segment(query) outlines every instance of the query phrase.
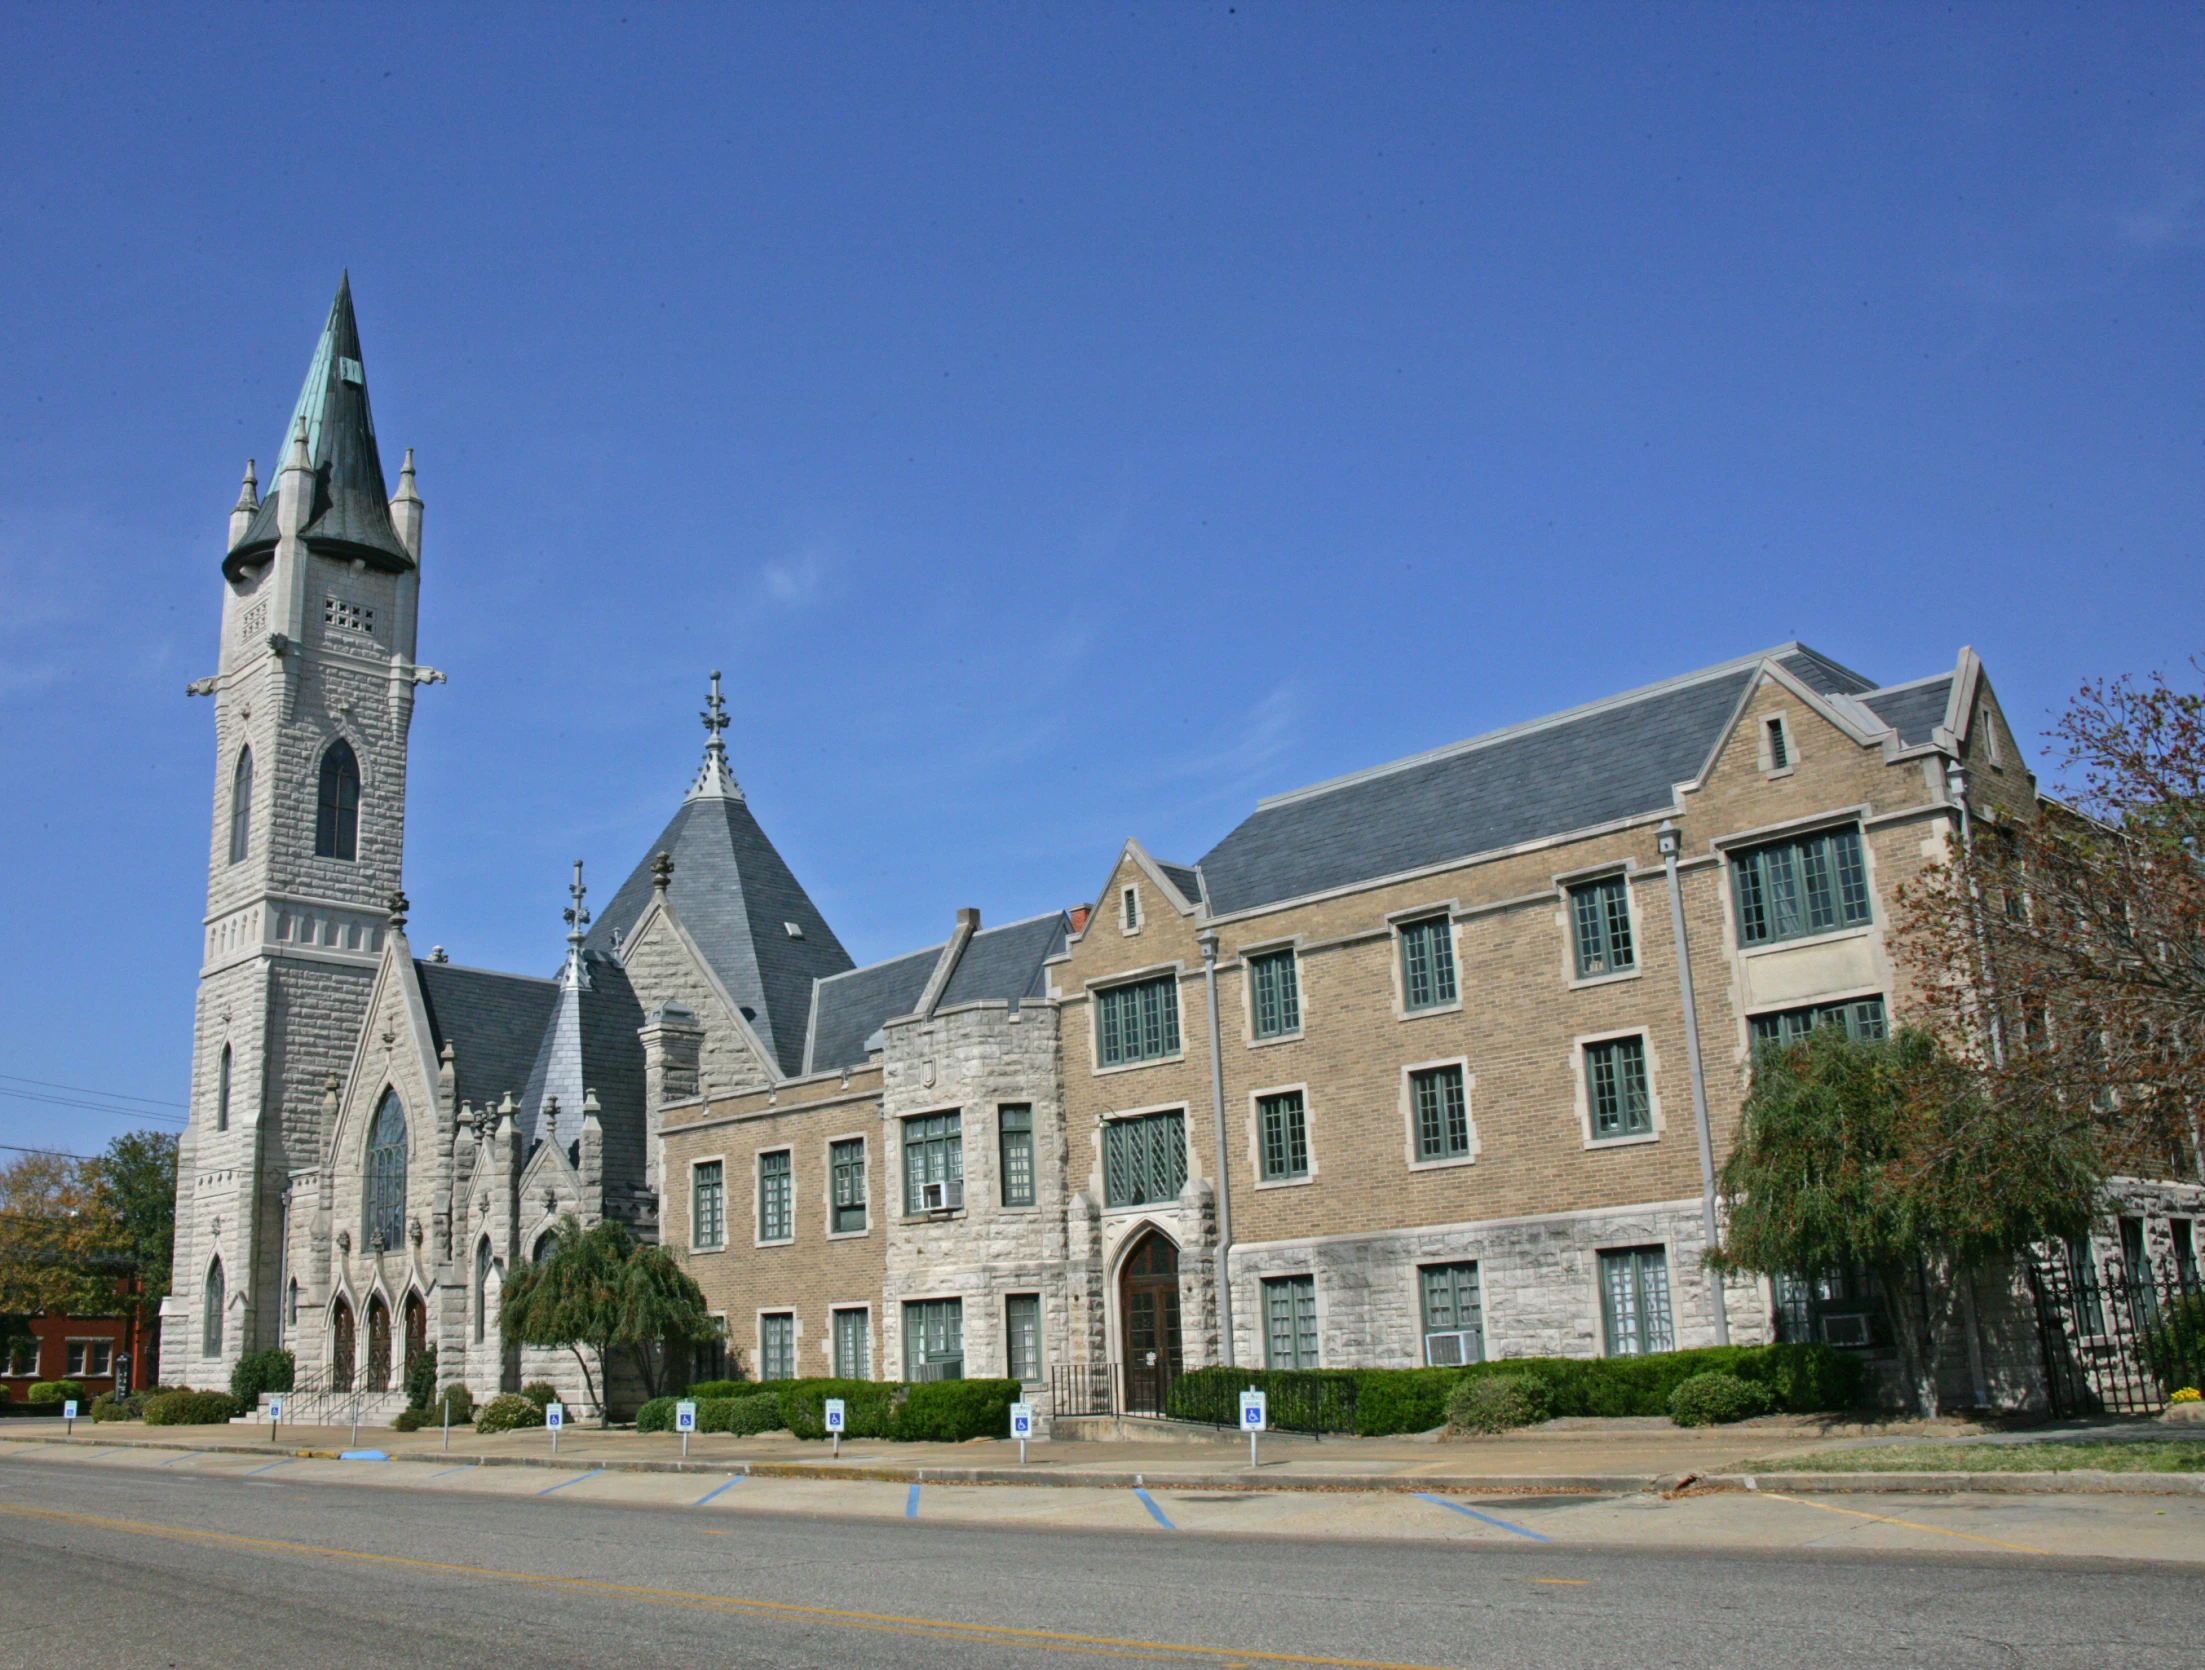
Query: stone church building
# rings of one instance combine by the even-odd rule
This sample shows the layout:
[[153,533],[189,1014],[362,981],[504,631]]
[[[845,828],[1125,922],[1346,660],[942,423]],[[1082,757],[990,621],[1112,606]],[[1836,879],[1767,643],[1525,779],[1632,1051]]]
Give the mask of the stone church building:
[[[2031,812],[2037,791],[1979,660],[1885,684],[1793,643],[1265,801],[1194,863],[1165,862],[1128,840],[1089,904],[993,927],[959,908],[942,943],[859,969],[763,831],[729,766],[715,673],[697,777],[594,921],[576,865],[564,959],[550,977],[476,970],[414,953],[401,886],[407,738],[417,691],[442,677],[415,658],[423,517],[411,456],[387,491],[349,289],[339,288],[265,499],[250,465],[229,525],[218,671],[191,688],[213,698],[217,768],[190,1119],[180,1158],[174,1292],[164,1306],[162,1360],[171,1380],[220,1386],[243,1351],[289,1346],[306,1389],[360,1391],[370,1418],[397,1410],[405,1364],[425,1345],[480,1397],[539,1377],[586,1402],[573,1357],[500,1345],[500,1289],[566,1217],[618,1220],[681,1257],[725,1327],[708,1372],[912,1379],[982,1373],[1030,1381],[1046,1416],[1159,1407],[1173,1375],[1203,1363],[1338,1368],[1625,1353],[1787,1337],[1876,1351],[1877,1305],[1841,1272],[1811,1283],[1714,1282],[1700,1262],[1719,1221],[1711,1177],[1734,1136],[1755,1043],[1826,1024],[1880,1036],[1911,1003],[1890,942],[1896,891],[1976,819]],[[1944,1356],[1953,1401],[2016,1406],[2044,1397],[2025,1286],[1987,1277],[1961,1296],[1965,1338]],[[2192,1263],[2205,1189],[2191,1174],[2132,1186],[2112,1251]]]

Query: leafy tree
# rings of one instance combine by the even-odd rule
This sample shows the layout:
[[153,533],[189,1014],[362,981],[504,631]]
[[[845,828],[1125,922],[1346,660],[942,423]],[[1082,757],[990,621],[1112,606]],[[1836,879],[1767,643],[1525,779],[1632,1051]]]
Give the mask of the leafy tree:
[[2099,1153],[2085,1132],[2045,1129],[2030,1107],[1987,1099],[1980,1076],[1923,1030],[1905,1029],[1889,1040],[1856,1040],[1837,1027],[1821,1027],[1789,1047],[1764,1046],[1756,1057],[1737,1144],[1723,1166],[1719,1187],[1731,1204],[1725,1244],[1709,1263],[1774,1276],[1861,1267],[1875,1274],[1913,1402],[1920,1414],[1937,1414],[1938,1336],[1958,1275],[1996,1257],[2088,1225],[2100,1182]]
[[149,1328],[172,1284],[171,1260],[174,1241],[178,1138],[172,1134],[140,1131],[114,1138],[100,1157],[88,1164],[93,1202],[101,1221],[100,1231],[110,1254],[129,1261],[131,1279],[128,1299],[141,1328]]
[[501,1327],[507,1341],[571,1349],[581,1369],[591,1399],[599,1405],[601,1426],[609,1420],[608,1400],[600,1395],[585,1346],[607,1371],[617,1350],[626,1350],[638,1367],[650,1396],[657,1395],[661,1368],[669,1343],[708,1336],[711,1325],[701,1290],[662,1248],[638,1246],[624,1226],[607,1220],[584,1232],[571,1213],[561,1223],[555,1247],[542,1261],[520,1267],[506,1287],[501,1309]]
[[71,1314],[105,1314],[115,1310],[117,1265],[103,1215],[96,1210],[81,1161],[64,1154],[25,1153],[0,1170],[0,1313],[23,1317],[48,1312]]

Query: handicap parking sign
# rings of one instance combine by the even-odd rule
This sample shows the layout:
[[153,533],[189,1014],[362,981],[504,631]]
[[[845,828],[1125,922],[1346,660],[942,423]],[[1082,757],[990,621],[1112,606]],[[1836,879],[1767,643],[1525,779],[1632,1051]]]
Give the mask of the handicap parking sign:
[[548,1428],[555,1430],[562,1428],[564,1420],[564,1408],[560,1402],[555,1401],[544,1406],[545,1424]]
[[72,1421],[77,1418],[78,1406],[76,1400],[65,1400],[63,1410],[65,1420]]
[[684,1400],[677,1402],[675,1413],[675,1429],[682,1433],[690,1433],[696,1429],[696,1414],[697,1406],[694,1401]]
[[846,1402],[842,1398],[824,1399],[824,1429],[831,1434],[840,1434],[845,1430],[846,1420]]
[[1023,1440],[1031,1437],[1033,1430],[1033,1412],[1031,1404],[1015,1403],[1009,1407],[1010,1431],[1011,1437]]
[[1241,1393],[1239,1403],[1241,1430],[1257,1433],[1267,1428],[1267,1394],[1251,1387]]
[[272,1395],[269,1400],[269,1417],[271,1422],[280,1421],[283,1410],[283,1400],[281,1395]]

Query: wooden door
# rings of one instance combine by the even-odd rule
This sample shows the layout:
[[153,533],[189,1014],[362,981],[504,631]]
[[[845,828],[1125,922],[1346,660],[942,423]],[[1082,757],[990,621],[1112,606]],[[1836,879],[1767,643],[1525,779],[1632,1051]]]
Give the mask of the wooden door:
[[353,1389],[356,1349],[356,1327],[354,1315],[348,1304],[340,1299],[335,1308],[332,1327],[333,1337],[330,1389],[346,1393]]
[[1128,1412],[1162,1415],[1170,1385],[1182,1366],[1177,1247],[1160,1233],[1148,1232],[1123,1264],[1121,1275],[1121,1303]]
[[381,1298],[370,1300],[368,1312],[367,1390],[381,1392],[390,1390],[392,1360],[392,1334],[390,1313]]

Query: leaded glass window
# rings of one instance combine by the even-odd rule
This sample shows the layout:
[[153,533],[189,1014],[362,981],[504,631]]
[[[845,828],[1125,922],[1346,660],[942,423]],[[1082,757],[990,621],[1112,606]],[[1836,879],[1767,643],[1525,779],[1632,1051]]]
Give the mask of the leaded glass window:
[[793,1238],[793,1200],[791,1156],[789,1151],[783,1150],[759,1155],[759,1203],[758,1236],[762,1242],[784,1241]]
[[1108,1121],[1104,1127],[1105,1206],[1114,1208],[1175,1201],[1188,1176],[1183,1110],[1170,1111]]
[[903,1120],[903,1148],[905,1179],[905,1213],[916,1214],[924,1211],[923,1186],[931,1182],[962,1182],[961,1116],[957,1111],[909,1118]]
[[1265,1182],[1306,1178],[1309,1174],[1309,1152],[1304,1101],[1301,1091],[1288,1091],[1258,1098],[1259,1174]]
[[1482,1294],[1478,1266],[1474,1261],[1422,1266],[1418,1271],[1427,1363],[1438,1367],[1483,1361]]
[[1095,994],[1099,1056],[1103,1066],[1113,1066],[1176,1055],[1181,1046],[1176,976],[1167,976],[1104,989]]
[[1845,828],[1767,845],[1733,855],[1732,868],[1741,944],[1750,945],[1775,942],[1867,923],[1871,917],[1860,834],[1856,828]]
[[692,1243],[699,1248],[717,1248],[725,1244],[725,1191],[724,1162],[716,1160],[695,1164],[692,1173]]
[[1267,1367],[1273,1369],[1313,1369],[1319,1366],[1319,1340],[1315,1307],[1315,1288],[1312,1274],[1267,1279],[1262,1283],[1267,1343]]
[[233,776],[229,849],[229,863],[236,864],[248,857],[252,800],[254,785],[254,760],[250,746],[240,750]]
[[1884,1001],[1879,995],[1836,1003],[1809,1006],[1752,1017],[1751,1024],[1755,1044],[1787,1045],[1799,1041],[1818,1026],[1839,1026],[1855,1039],[1883,1039],[1888,1032]]
[[1461,1065],[1449,1065],[1412,1072],[1410,1082],[1417,1157],[1420,1162],[1469,1157],[1472,1149],[1464,1073]]
[[963,1378],[962,1299],[948,1298],[904,1303],[905,1373],[908,1381]]
[[370,1251],[390,1251],[401,1247],[404,1238],[408,1157],[408,1136],[405,1109],[394,1090],[386,1090],[371,1126],[366,1156],[366,1240]]
[[1599,1256],[1607,1355],[1628,1356],[1665,1352],[1675,1349],[1665,1248],[1654,1246],[1602,1252]]
[[1575,934],[1576,972],[1581,979],[1628,971],[1636,966],[1628,902],[1628,882],[1622,877],[1611,877],[1571,890]]
[[1653,1130],[1643,1037],[1633,1037],[1587,1045],[1584,1052],[1594,1140],[1604,1140],[1650,1134]]
[[226,1283],[222,1261],[217,1257],[209,1266],[204,1301],[202,1340],[202,1356],[219,1357],[223,1350],[226,1303]]
[[1451,1004],[1458,999],[1450,920],[1443,916],[1405,925],[1400,931],[1405,1009],[1413,1011]]
[[832,1228],[835,1233],[850,1233],[864,1230],[867,1225],[867,1204],[864,1139],[855,1137],[830,1144],[830,1163],[832,1198]]
[[216,1115],[216,1128],[218,1132],[228,1130],[230,1121],[233,1069],[233,1053],[231,1045],[225,1044],[219,1057],[218,1076],[218,1093]]
[[320,765],[317,803],[316,856],[347,860],[356,859],[358,815],[361,783],[357,759],[349,743],[340,736],[324,752]]
[[871,1379],[869,1312],[861,1308],[837,1310],[833,1314],[833,1371],[837,1378],[863,1380]]
[[[473,1336],[476,1343],[485,1342],[487,1329],[487,1305],[489,1282],[493,1261],[490,1241],[486,1236],[478,1243],[475,1261],[473,1303]],[[290,1321],[296,1323],[297,1282],[293,1282],[291,1288],[292,1315]]]
[[760,1317],[760,1357],[759,1376],[762,1381],[795,1379],[796,1359],[795,1318],[791,1313],[771,1313]]
[[1041,1379],[1041,1324],[1039,1295],[1010,1295],[1006,1300],[1006,1344],[1007,1370],[1009,1377],[1029,1383]]
[[1002,1205],[1014,1207],[1032,1206],[1035,1202],[1033,1114],[1030,1104],[1004,1104],[998,1108],[999,1157]]
[[1292,1034],[1301,1028],[1296,953],[1290,949],[1251,958],[1248,962],[1254,1035],[1260,1040]]

